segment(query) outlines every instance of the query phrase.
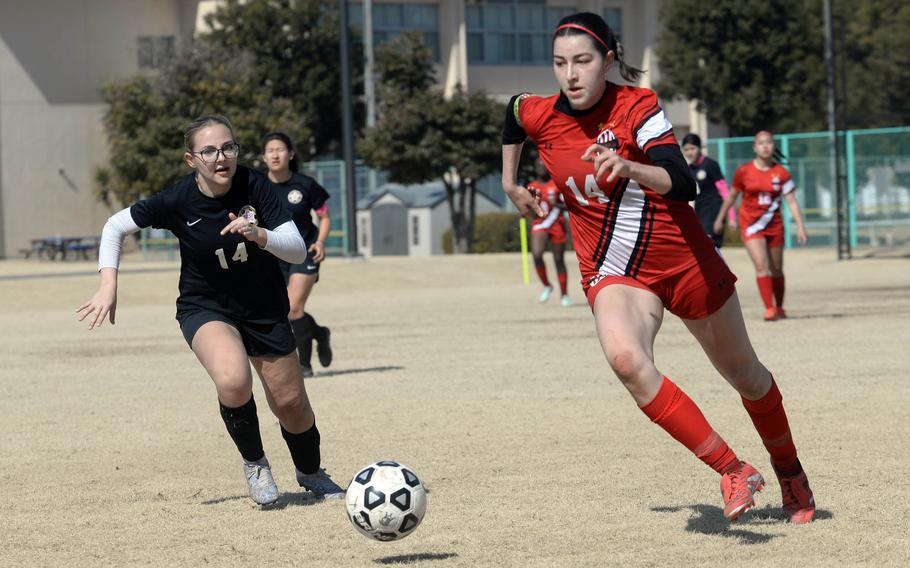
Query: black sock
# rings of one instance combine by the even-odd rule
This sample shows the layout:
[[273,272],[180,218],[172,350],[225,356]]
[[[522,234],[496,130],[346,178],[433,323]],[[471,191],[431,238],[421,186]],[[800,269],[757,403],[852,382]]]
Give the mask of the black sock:
[[311,367],[312,344],[314,337],[314,326],[315,322],[307,313],[301,318],[290,321],[296,340],[300,364],[306,367]]
[[311,474],[318,471],[321,463],[320,450],[320,437],[318,429],[314,423],[310,429],[302,433],[296,434],[289,433],[282,425],[281,428],[282,435],[288,446],[293,461],[297,470],[305,474]]
[[265,457],[260,433],[255,401],[251,395],[250,400],[240,407],[236,408],[227,407],[219,401],[220,411],[228,432],[244,459],[249,462],[255,462]]

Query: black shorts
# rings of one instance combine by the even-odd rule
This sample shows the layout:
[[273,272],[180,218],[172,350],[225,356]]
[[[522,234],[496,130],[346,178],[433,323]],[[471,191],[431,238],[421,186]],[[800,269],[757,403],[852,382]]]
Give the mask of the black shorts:
[[279,264],[285,279],[286,285],[292,274],[318,275],[321,263],[314,262],[312,252],[308,250],[306,259],[303,263],[295,264],[288,263],[279,259]]
[[209,310],[198,309],[178,312],[177,318],[186,341],[192,348],[192,340],[199,329],[205,324],[212,321],[224,322],[238,330],[248,356],[253,357],[284,356],[291,353],[297,348],[290,323],[286,318],[281,319],[249,321],[233,318],[217,312]]

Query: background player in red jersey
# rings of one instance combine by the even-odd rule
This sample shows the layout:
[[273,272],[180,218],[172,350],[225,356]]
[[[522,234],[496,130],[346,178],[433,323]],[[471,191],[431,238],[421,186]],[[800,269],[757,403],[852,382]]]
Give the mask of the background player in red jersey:
[[733,205],[739,195],[743,194],[743,201],[738,212],[743,240],[755,268],[758,287],[766,309],[764,320],[771,321],[786,317],[783,307],[785,284],[783,270],[784,227],[780,211],[781,199],[785,199],[797,226],[797,238],[800,245],[806,245],[807,237],[799,205],[794,194],[796,188],[789,172],[775,159],[777,154],[772,134],[763,130],[755,136],[754,146],[755,158],[737,170],[733,183],[733,191],[725,198],[714,224],[715,231],[722,228],[724,215]]
[[300,371],[288,315],[289,305],[277,259],[298,263],[306,259],[306,246],[288,211],[283,208],[276,190],[263,174],[236,164],[240,151],[230,122],[223,116],[203,116],[193,121],[185,131],[185,164],[193,171],[167,188],[114,214],[104,226],[99,253],[100,286],[97,292],[77,310],[80,321],[89,318],[89,329],[101,326],[107,316],[115,324],[119,259],[124,236],[149,226],[169,229],[179,240],[181,262],[176,316],[186,341],[215,384],[222,420],[240,453],[251,499],[259,505],[270,505],[278,500],[278,491],[262,444],[249,364],[255,368],[294,462],[298,484],[322,498],[344,498],[344,492],[320,467],[320,435]]
[[528,183],[528,188],[540,195],[539,205],[545,216],[533,218],[532,223],[531,250],[537,273],[544,287],[539,298],[541,303],[545,303],[549,298],[553,289],[548,278],[543,256],[548,242],[550,243],[556,267],[561,296],[561,305],[570,307],[571,301],[567,293],[567,273],[564,257],[565,244],[567,240],[567,232],[563,213],[565,208],[563,196],[551,178],[542,161],[537,159],[535,166],[538,179]]
[[734,286],[735,279],[704,232],[688,202],[695,197],[695,185],[671,128],[652,91],[617,85],[605,80],[615,61],[624,79],[636,80],[641,72],[624,63],[622,47],[601,17],[589,12],[565,17],[556,28],[553,46],[554,71],[561,93],[552,97],[518,96],[510,101],[503,130],[503,188],[522,215],[543,215],[535,195],[517,184],[516,172],[524,139],[531,137],[537,145],[541,156],[565,197],[584,286],[593,311],[597,333],[608,362],[645,415],[720,474],[725,516],[733,521],[754,503],[753,495],[765,482],[753,466],[740,461],[687,395],[655,367],[653,342],[662,322],[664,307],[680,317],[718,370],[737,391],[768,452],[781,485],[784,508],[791,523],[806,523],[814,516],[815,503],[794,445],[780,393],[770,372],[759,361],[748,338]]

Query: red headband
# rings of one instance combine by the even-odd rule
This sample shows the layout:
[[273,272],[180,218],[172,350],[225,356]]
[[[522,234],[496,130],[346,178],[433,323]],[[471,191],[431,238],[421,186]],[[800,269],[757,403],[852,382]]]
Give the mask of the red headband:
[[588,34],[600,43],[604,47],[609,51],[613,50],[598,36],[594,32],[587,28],[577,24],[569,23],[560,26],[556,28],[554,34],[564,29],[569,28],[577,29],[583,31]]

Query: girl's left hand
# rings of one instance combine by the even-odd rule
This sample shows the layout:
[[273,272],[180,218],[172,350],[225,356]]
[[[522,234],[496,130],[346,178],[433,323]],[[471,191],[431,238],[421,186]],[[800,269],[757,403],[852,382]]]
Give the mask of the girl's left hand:
[[808,240],[807,234],[804,227],[801,225],[797,227],[797,237],[798,243],[802,246],[806,245]]
[[626,178],[631,178],[631,162],[622,158],[613,150],[598,144],[593,144],[586,149],[581,158],[584,161],[593,162],[595,170],[595,179],[600,179],[603,175],[609,171],[610,175],[605,180],[610,183],[619,177]]
[[260,228],[253,225],[244,217],[238,217],[233,213],[229,213],[230,223],[221,230],[220,234],[223,235],[230,233],[234,233],[239,234],[247,240],[259,243]]
[[319,263],[325,258],[324,245],[325,244],[318,240],[308,247],[309,252],[313,254],[312,258],[315,263]]

